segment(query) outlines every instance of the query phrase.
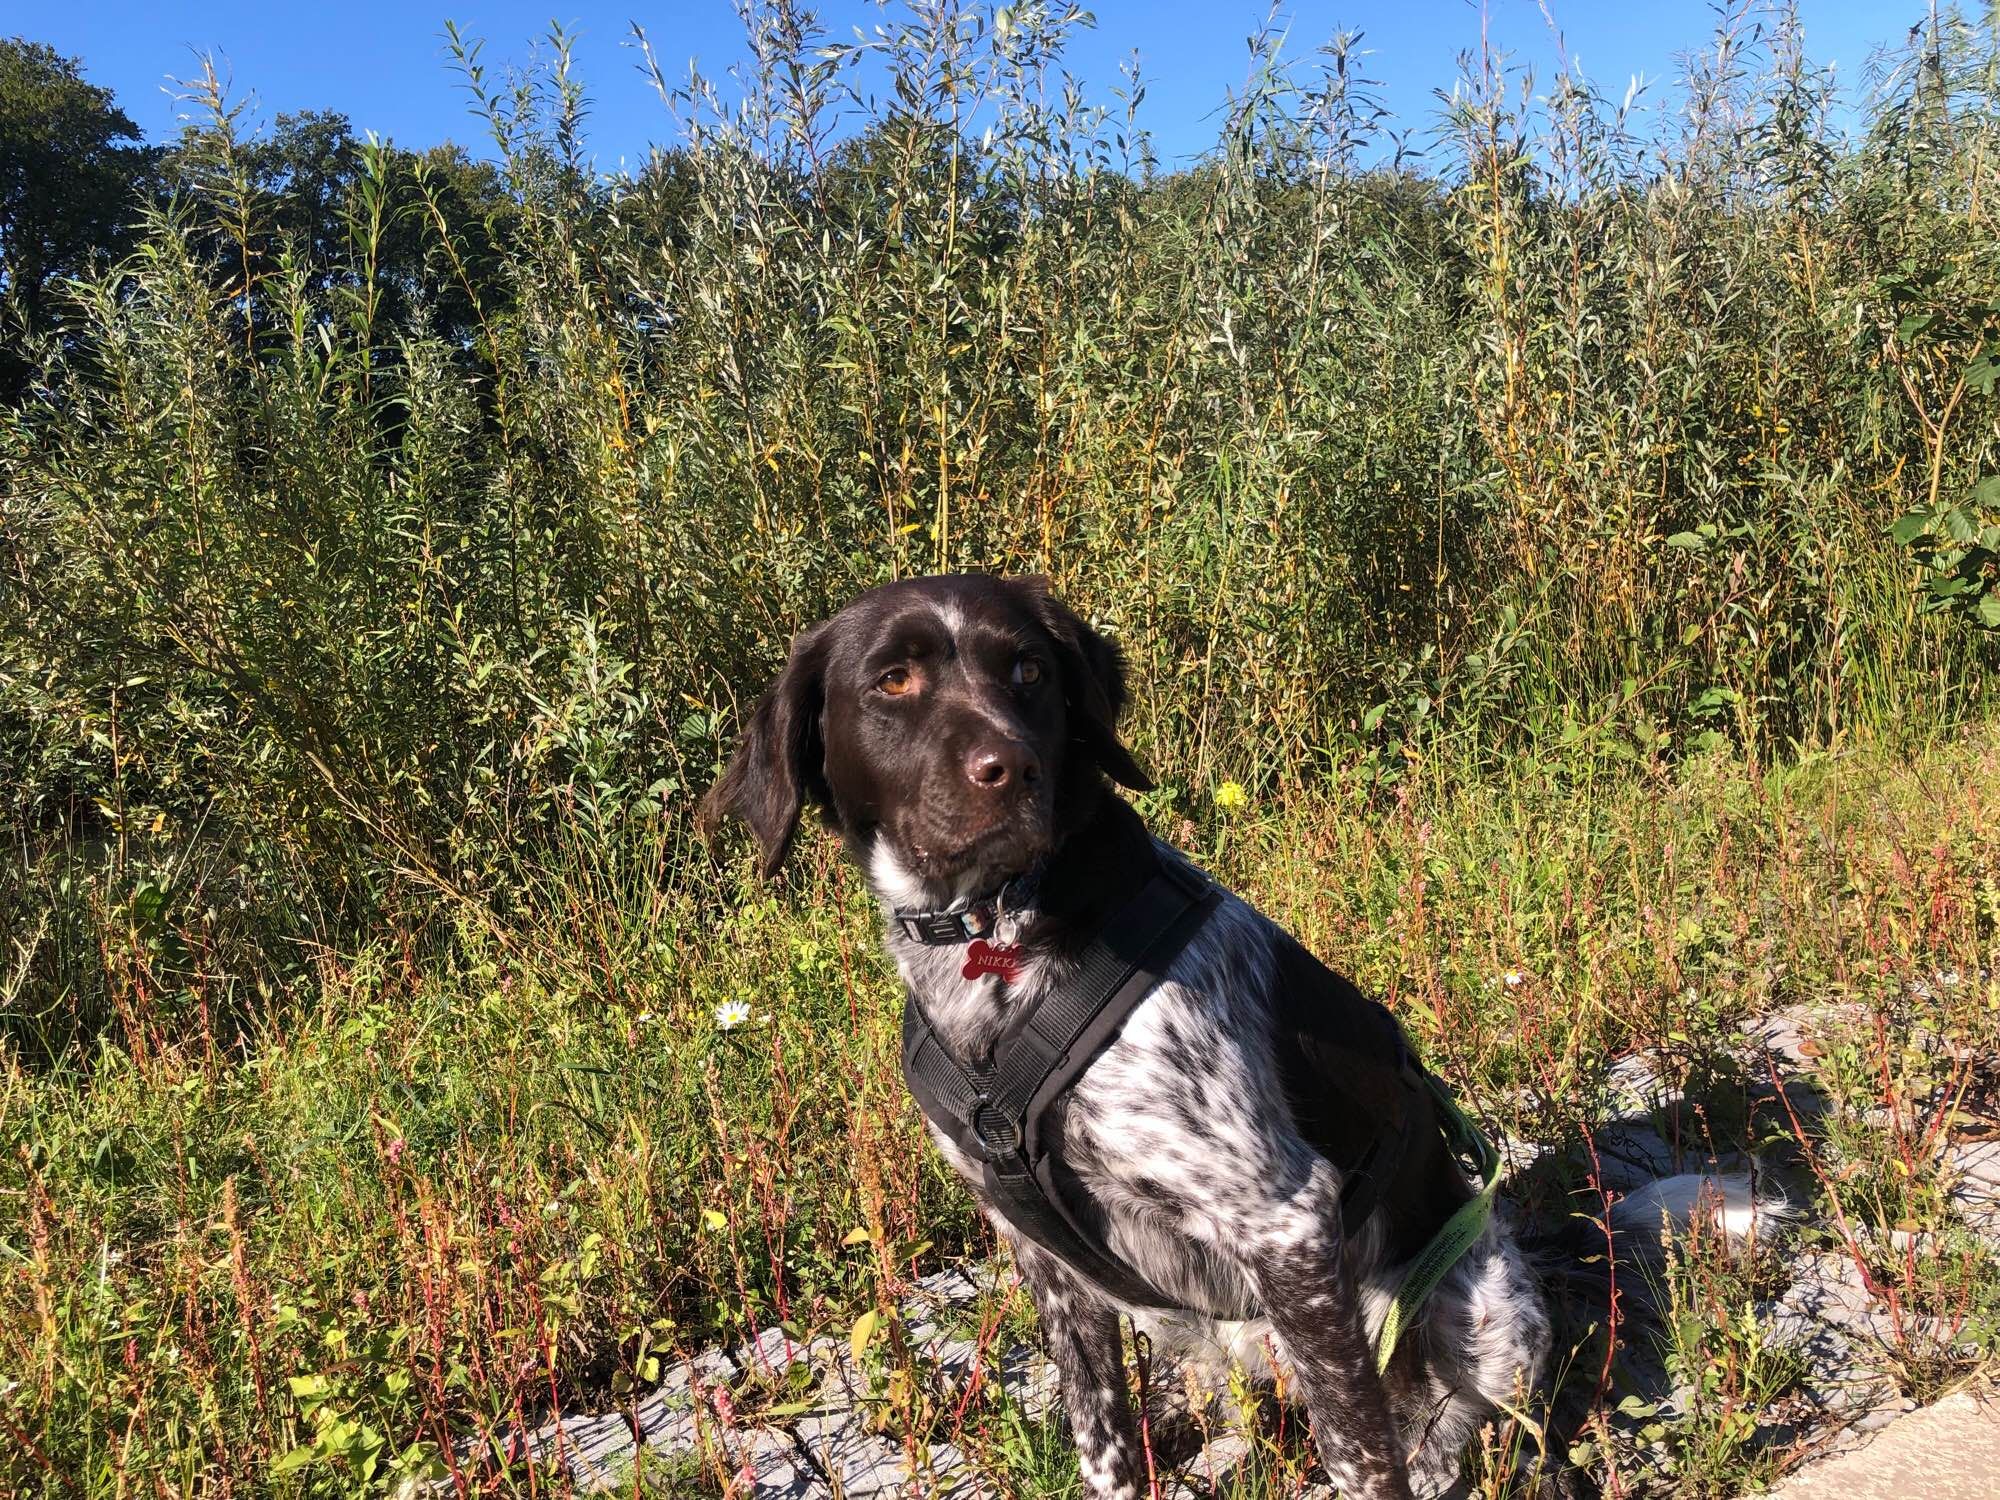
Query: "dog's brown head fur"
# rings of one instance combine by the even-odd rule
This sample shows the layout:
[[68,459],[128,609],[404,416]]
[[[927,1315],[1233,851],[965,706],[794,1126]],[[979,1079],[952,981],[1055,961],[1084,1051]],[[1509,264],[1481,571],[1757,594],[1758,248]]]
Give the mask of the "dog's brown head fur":
[[1150,781],[1118,739],[1115,725],[1125,697],[1119,650],[1052,595],[1043,579],[944,574],[875,588],[793,641],[785,669],[761,696],[726,772],[703,801],[702,822],[709,830],[730,813],[742,818],[760,845],[764,875],[776,874],[789,853],[804,804],[813,803],[859,858],[881,844],[902,869],[931,890],[979,889],[1025,869],[1048,850],[1080,804],[1101,787],[1100,772],[1133,789],[1149,789]]

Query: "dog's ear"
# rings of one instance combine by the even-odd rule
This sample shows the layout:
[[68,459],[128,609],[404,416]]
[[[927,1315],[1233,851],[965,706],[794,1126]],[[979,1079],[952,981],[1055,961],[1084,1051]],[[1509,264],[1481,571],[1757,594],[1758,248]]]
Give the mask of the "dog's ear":
[[1113,780],[1134,791],[1150,791],[1154,784],[1119,739],[1115,728],[1126,699],[1123,655],[1117,646],[1091,627],[1050,592],[1046,578],[1033,577],[1015,580],[1015,586],[1025,594],[1037,620],[1056,647],[1073,738]]
[[797,635],[791,645],[786,666],[760,697],[726,770],[702,800],[696,826],[711,841],[722,820],[731,814],[743,819],[761,850],[760,873],[766,880],[779,873],[791,849],[806,798],[825,803],[824,752],[819,729],[827,630],[824,624]]

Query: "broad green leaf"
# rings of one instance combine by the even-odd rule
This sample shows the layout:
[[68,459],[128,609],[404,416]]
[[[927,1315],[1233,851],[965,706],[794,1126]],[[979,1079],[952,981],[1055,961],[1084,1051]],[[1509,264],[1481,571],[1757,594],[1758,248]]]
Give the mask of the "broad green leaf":
[[1932,518],[1928,512],[1915,512],[1901,518],[1890,527],[1890,537],[1897,543],[1908,546],[1932,532]]

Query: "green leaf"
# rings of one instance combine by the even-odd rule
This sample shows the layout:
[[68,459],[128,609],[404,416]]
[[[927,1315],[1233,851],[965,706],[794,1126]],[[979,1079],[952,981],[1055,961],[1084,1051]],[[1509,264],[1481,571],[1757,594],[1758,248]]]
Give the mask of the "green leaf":
[[1927,512],[1915,512],[1901,518],[1892,525],[1889,533],[1892,539],[1899,544],[1907,546],[1930,534],[1933,526],[1931,515]]
[[1679,550],[1690,551],[1701,550],[1704,545],[1704,539],[1699,533],[1692,531],[1682,531],[1666,537],[1666,545]]
[[303,1445],[293,1448],[274,1461],[267,1472],[272,1477],[285,1475],[296,1471],[313,1462],[318,1455],[315,1447],[310,1445]]
[[165,892],[152,881],[141,882],[134,892],[132,899],[132,910],[135,921],[142,927],[150,927],[156,922],[164,908],[166,900]]

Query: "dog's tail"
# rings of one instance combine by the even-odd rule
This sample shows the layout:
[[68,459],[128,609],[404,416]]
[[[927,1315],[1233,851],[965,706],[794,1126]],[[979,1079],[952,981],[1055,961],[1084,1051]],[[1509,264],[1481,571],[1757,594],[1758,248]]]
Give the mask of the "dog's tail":
[[[1660,1335],[1670,1298],[1667,1292],[1669,1251],[1700,1232],[1734,1250],[1769,1242],[1800,1216],[1798,1208],[1761,1173],[1713,1169],[1649,1181],[1613,1201],[1606,1219],[1577,1211],[1561,1229],[1530,1238],[1529,1253],[1542,1279],[1558,1350],[1571,1351],[1549,1397],[1548,1431],[1579,1442],[1590,1435],[1600,1417],[1595,1373],[1606,1366],[1605,1340],[1616,1333],[1627,1372],[1653,1372],[1641,1378],[1662,1383]],[[1581,1472],[1565,1476],[1579,1494],[1593,1493]],[[1552,1443],[1552,1451],[1562,1453],[1567,1447]]]
[[1796,1218],[1797,1210],[1778,1189],[1747,1172],[1690,1172],[1649,1182],[1618,1200],[1610,1211],[1611,1228],[1625,1253],[1663,1253],[1673,1238],[1686,1234],[1698,1218],[1716,1225],[1729,1242],[1746,1242],[1771,1236]]

